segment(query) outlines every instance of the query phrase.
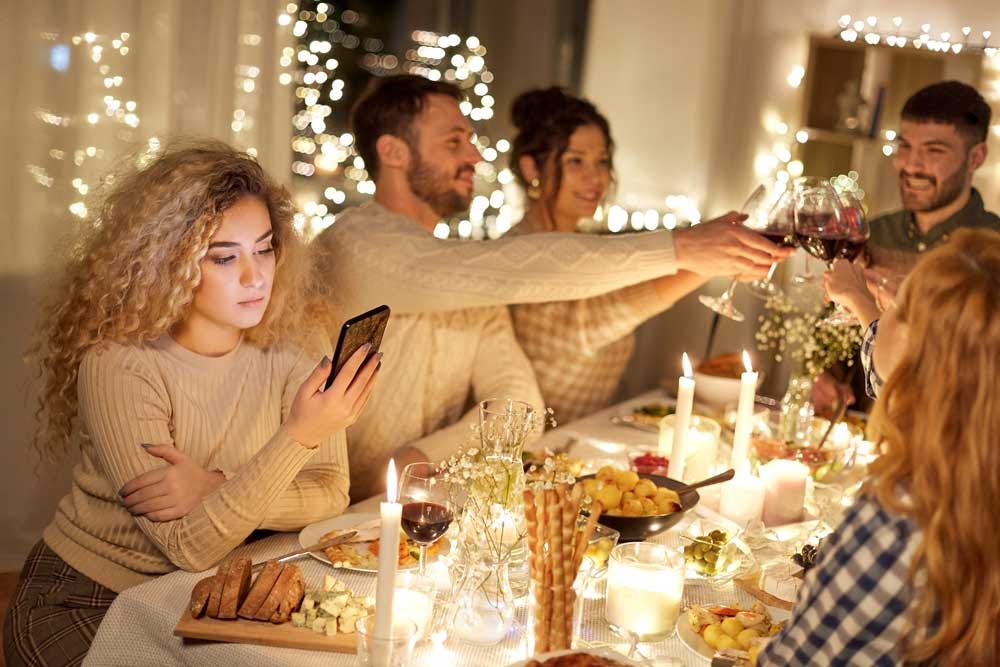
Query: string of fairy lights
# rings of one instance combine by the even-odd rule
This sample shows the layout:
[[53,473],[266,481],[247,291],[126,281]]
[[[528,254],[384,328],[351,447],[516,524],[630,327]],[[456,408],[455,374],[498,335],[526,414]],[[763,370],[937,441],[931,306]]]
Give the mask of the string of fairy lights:
[[[490,135],[489,121],[495,116],[496,101],[489,89],[495,78],[486,61],[487,49],[478,37],[419,30],[411,32],[411,44],[401,56],[385,53],[383,41],[368,31],[368,17],[350,8],[337,12],[329,2],[289,3],[277,19],[278,25],[287,26],[298,40],[298,48],[286,48],[280,59],[280,84],[294,87],[297,108],[292,120],[293,174],[306,179],[323,179],[322,197],[301,202],[302,211],[296,218],[296,226],[309,237],[335,222],[337,212],[362,197],[373,195],[376,188],[347,128],[346,111],[337,107],[354,81],[341,73],[351,60],[369,75],[380,76],[403,72],[455,83],[466,96],[460,107],[476,129],[473,139],[483,158],[476,168],[476,193],[466,218],[441,222],[434,231],[436,237],[494,238],[506,232],[520,216],[522,201],[510,169],[502,164],[511,147],[509,139]],[[610,231],[670,228],[702,220],[696,202],[683,195],[670,195],[664,201],[664,209],[635,210],[616,204],[598,212],[598,220]]]

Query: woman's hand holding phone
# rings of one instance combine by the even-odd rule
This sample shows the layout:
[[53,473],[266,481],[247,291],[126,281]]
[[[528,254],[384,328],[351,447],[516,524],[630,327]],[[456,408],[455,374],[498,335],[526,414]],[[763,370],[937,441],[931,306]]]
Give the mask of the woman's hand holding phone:
[[369,344],[360,348],[350,357],[327,390],[323,390],[332,362],[325,357],[302,384],[295,397],[285,427],[291,437],[309,447],[317,446],[320,441],[353,424],[360,415],[372,391],[378,373],[382,353],[374,354],[366,360],[371,349]]

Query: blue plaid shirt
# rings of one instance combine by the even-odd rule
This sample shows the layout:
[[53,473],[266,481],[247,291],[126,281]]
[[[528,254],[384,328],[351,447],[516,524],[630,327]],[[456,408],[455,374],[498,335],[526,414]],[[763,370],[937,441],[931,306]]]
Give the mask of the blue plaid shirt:
[[873,359],[873,353],[879,322],[879,320],[874,320],[865,331],[862,338],[860,354],[862,365],[865,375],[865,385],[866,393],[872,398],[876,398],[881,390],[883,383],[874,366]]
[[846,513],[842,524],[822,545],[819,562],[809,571],[799,592],[792,616],[781,631],[760,652],[757,664],[761,667],[792,665],[797,667],[805,665],[885,667],[903,664],[896,647],[903,634],[911,632],[906,613],[912,594],[909,575],[913,554],[920,538],[919,528],[911,518],[889,513],[872,497],[862,496]]

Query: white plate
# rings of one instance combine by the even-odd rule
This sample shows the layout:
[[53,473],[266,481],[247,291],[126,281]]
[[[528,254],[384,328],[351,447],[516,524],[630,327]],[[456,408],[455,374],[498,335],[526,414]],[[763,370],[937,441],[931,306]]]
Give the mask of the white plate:
[[[318,543],[326,533],[339,529],[349,529],[366,522],[379,519],[379,515],[373,514],[346,514],[308,525],[299,532],[299,543],[303,548]],[[450,549],[450,543],[447,537],[443,537],[440,549],[436,555],[428,555],[428,563],[433,562],[438,557],[447,553]],[[361,566],[341,566],[345,569],[367,572],[377,572],[377,568],[368,568]],[[310,552],[309,555],[327,564],[332,564],[323,552]],[[398,567],[404,571],[418,568],[418,564],[414,564]],[[366,548],[366,543],[357,543],[362,548]]]
[[[709,664],[715,654],[715,649],[708,645],[701,636],[692,629],[687,619],[687,613],[689,608],[685,608],[678,617],[677,626],[677,633],[683,644],[693,653]],[[766,607],[772,622],[780,622],[790,617],[789,612],[772,607]],[[714,605],[701,605],[707,608]]]
[[578,653],[583,653],[616,661],[628,667],[642,667],[641,663],[634,661],[619,653],[610,649],[604,648],[585,649],[565,650],[549,652],[532,656],[530,659],[518,661],[507,666],[508,667],[524,667],[532,660],[542,662],[550,658]]

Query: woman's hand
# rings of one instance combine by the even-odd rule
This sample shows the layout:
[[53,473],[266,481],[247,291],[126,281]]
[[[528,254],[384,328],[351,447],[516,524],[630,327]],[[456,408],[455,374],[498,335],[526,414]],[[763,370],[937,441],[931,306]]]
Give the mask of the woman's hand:
[[307,446],[317,446],[320,441],[353,424],[360,415],[370,395],[377,377],[382,354],[373,355],[365,362],[371,347],[369,343],[360,348],[349,358],[326,391],[321,390],[330,371],[331,362],[326,356],[301,385],[294,399],[285,427],[291,437]]
[[824,286],[828,300],[841,304],[846,309],[861,323],[862,327],[866,327],[874,320],[879,318],[880,312],[873,296],[868,287],[865,274],[863,269],[846,260],[838,259],[833,262],[832,267],[824,275]]
[[203,498],[216,490],[225,480],[221,472],[204,470],[186,454],[171,445],[142,445],[148,453],[167,462],[170,466],[144,473],[127,482],[119,492],[127,509],[134,515],[158,522],[174,520],[185,516],[191,512]]

